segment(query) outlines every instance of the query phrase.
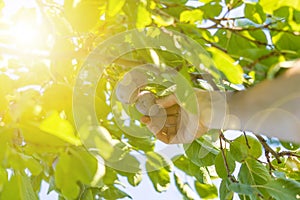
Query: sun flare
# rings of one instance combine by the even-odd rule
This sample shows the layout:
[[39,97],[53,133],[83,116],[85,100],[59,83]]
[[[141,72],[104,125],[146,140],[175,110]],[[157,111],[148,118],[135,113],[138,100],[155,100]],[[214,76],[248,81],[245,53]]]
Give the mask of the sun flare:
[[12,46],[21,50],[35,50],[41,47],[46,45],[47,37],[48,37],[47,33],[43,24],[43,19],[37,5],[35,1],[29,0],[24,1],[20,0],[4,0],[4,7],[2,10],[2,17],[1,21],[5,22],[8,26],[7,30],[5,30],[6,36],[6,41],[7,45]]

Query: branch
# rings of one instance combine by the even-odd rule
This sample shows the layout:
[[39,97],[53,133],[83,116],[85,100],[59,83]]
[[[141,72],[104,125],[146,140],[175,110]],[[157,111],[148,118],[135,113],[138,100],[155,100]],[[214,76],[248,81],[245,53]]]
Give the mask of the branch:
[[[268,145],[266,141],[263,137],[259,135],[255,135],[259,141],[260,141],[263,146],[265,150],[265,154],[269,154],[270,153],[274,156],[278,163],[281,163],[280,157],[277,152],[276,152]],[[269,163],[270,165],[270,162]]]
[[221,129],[219,136],[220,148],[224,163],[228,177],[233,182],[237,182],[235,178],[234,178],[230,172],[229,166],[227,161],[225,153],[222,142],[222,139],[225,138]]
[[281,53],[277,51],[273,51],[260,57],[255,60],[251,63],[247,65],[243,66],[250,69],[254,67],[255,65],[263,60],[267,59],[273,56],[275,56],[281,54]]
[[283,156],[290,156],[300,158],[300,155],[294,152],[286,151],[282,151],[278,153],[277,154],[277,155],[282,157]]

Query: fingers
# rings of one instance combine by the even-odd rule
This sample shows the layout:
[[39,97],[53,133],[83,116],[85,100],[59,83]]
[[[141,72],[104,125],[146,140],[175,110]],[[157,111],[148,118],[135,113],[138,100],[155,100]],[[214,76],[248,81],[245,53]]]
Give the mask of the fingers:
[[170,94],[172,95],[169,95],[165,97],[160,98],[156,100],[156,103],[164,108],[168,108],[172,106],[177,104],[177,99],[175,95],[174,94]]
[[142,123],[147,125],[148,124],[151,122],[151,118],[148,116],[142,116],[140,120]]
[[[146,124],[148,129],[160,140],[165,143],[170,144],[173,140],[175,137],[177,133],[179,122],[178,124],[178,120],[180,117],[180,109],[179,105],[176,104],[172,106],[165,109],[165,117],[163,120],[160,115],[150,116],[144,116],[140,118],[141,123]],[[164,123],[160,125],[156,123]]]

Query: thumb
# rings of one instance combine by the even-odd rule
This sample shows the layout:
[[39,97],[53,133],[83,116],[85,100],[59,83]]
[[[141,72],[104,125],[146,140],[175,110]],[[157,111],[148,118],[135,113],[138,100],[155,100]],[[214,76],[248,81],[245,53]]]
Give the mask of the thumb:
[[164,108],[168,108],[176,104],[177,104],[177,99],[175,95],[174,94],[170,94],[172,95],[169,95],[165,97],[160,98],[156,100],[156,104],[157,104],[163,107]]

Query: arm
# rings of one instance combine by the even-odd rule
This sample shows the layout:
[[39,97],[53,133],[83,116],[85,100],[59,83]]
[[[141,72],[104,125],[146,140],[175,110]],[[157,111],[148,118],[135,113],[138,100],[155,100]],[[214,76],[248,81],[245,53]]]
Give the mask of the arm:
[[227,101],[228,105],[228,114],[226,117],[226,121],[223,128],[226,129],[234,129],[250,131],[263,134],[272,137],[276,137],[280,139],[298,143],[300,143],[300,66],[300,62],[297,62],[294,67],[290,69],[283,75],[273,80],[267,80],[248,90],[236,93],[229,97]]
[[[273,80],[267,80],[248,90],[235,93],[225,92],[211,92],[196,90],[200,111],[198,133],[196,134],[192,133],[194,138],[201,136],[209,129],[231,129],[249,131],[264,134],[270,137],[275,137],[284,140],[300,143],[300,88],[300,62],[297,62],[294,68],[289,69],[284,75]],[[167,135],[165,129],[171,124],[166,124],[162,131],[155,133],[152,131],[159,139],[166,143],[186,143],[192,142],[191,141],[179,140],[173,139],[179,135],[187,135],[189,131],[175,132],[178,129],[170,130]],[[177,104],[176,97],[173,94],[169,97],[157,100],[157,103],[167,108]],[[151,131],[151,125],[149,117],[145,116],[141,119],[148,127]],[[175,111],[173,108],[172,113],[172,118]],[[177,118],[171,121],[177,122]],[[170,112],[167,109],[167,114]]]

